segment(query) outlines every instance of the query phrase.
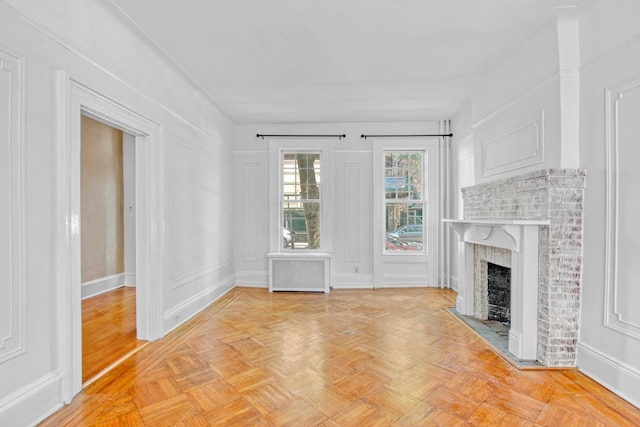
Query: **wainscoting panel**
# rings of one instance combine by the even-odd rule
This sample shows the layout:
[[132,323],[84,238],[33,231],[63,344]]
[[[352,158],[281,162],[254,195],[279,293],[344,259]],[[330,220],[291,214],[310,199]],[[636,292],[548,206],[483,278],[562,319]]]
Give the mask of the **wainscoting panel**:
[[232,203],[224,196],[228,187],[228,166],[221,158],[223,154],[210,151],[174,135],[171,152],[173,167],[171,184],[172,218],[174,226],[172,232],[173,246],[173,270],[172,289],[185,285],[210,274],[230,264],[230,247],[228,243],[232,241],[229,209],[224,208]]
[[640,288],[637,284],[640,273],[640,266],[637,261],[640,257],[640,247],[637,243],[637,237],[640,233],[640,200],[637,196],[637,190],[640,186],[640,176],[637,172],[637,161],[640,156],[640,148],[637,137],[640,133],[640,76],[607,91],[607,203],[607,247],[606,266],[605,325],[636,339],[640,339],[640,312],[637,308],[637,303],[640,299]]
[[483,177],[492,176],[544,162],[544,109],[523,121],[514,124],[506,130],[480,141],[481,147],[481,171]]
[[260,164],[256,163],[245,163],[244,168],[243,195],[242,201],[244,206],[242,213],[243,217],[242,226],[243,240],[242,244],[243,258],[246,261],[254,261],[258,260],[258,255],[256,242],[259,231],[259,225],[256,213],[260,211],[257,194],[257,185],[263,178],[261,174]]
[[18,56],[0,47],[0,136],[0,200],[4,201],[0,205],[0,284],[0,358],[0,364],[24,352],[23,344],[26,332],[25,313],[25,280],[23,270],[25,266],[24,198],[23,157],[24,90],[23,59]]
[[360,174],[361,165],[358,163],[346,163],[344,166],[344,181],[343,179],[345,202],[345,216],[343,219],[346,224],[345,233],[346,251],[345,262],[360,262],[360,236],[359,229],[361,209],[360,202],[360,193],[361,189]]

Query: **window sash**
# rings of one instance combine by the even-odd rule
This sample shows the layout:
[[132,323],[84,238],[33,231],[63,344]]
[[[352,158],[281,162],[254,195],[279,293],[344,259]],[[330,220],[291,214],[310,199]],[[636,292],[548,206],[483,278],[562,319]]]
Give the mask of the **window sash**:
[[427,211],[427,204],[424,179],[426,175],[425,167],[426,163],[426,150],[383,150],[384,168],[383,178],[384,198],[383,205],[384,213],[383,217],[386,236],[385,245],[385,253],[424,253],[425,228]]

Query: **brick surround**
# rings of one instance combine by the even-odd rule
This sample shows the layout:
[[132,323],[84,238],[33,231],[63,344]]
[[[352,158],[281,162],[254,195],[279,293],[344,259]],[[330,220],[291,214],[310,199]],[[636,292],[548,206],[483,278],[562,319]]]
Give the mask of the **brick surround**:
[[473,186],[462,189],[465,220],[515,219],[520,220],[549,220],[549,226],[541,226],[539,230],[538,344],[537,349],[537,359],[542,365],[557,367],[565,366],[572,367],[576,365],[576,348],[579,332],[583,229],[583,206],[586,172],[579,169],[546,169],[518,176]]

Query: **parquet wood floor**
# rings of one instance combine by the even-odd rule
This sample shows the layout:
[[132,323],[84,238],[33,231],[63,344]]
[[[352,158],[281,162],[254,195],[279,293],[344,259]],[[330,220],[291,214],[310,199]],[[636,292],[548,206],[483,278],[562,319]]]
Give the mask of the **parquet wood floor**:
[[67,406],[43,422],[42,426],[246,426],[639,426],[640,410],[576,371],[520,371],[491,350],[483,341],[442,308],[454,304],[455,293],[447,289],[337,290],[328,294],[284,293],[269,294],[265,289],[236,288],[196,317],[161,340],[149,344],[90,385]]

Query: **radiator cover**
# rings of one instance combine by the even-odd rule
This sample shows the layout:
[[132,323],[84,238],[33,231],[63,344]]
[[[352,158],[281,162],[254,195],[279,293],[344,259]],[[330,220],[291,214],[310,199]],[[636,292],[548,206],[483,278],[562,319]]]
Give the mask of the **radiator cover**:
[[328,293],[330,290],[330,254],[324,253],[268,253],[269,265],[269,291],[292,291],[315,292],[323,292]]

